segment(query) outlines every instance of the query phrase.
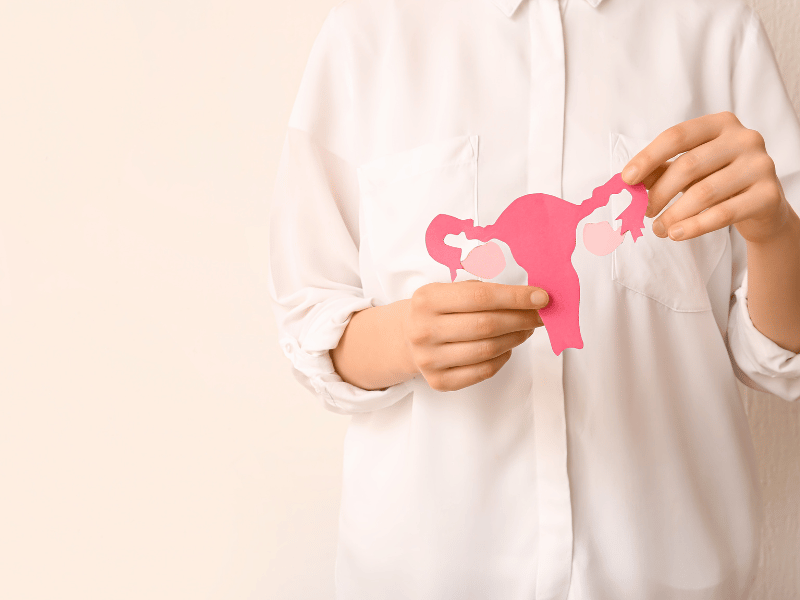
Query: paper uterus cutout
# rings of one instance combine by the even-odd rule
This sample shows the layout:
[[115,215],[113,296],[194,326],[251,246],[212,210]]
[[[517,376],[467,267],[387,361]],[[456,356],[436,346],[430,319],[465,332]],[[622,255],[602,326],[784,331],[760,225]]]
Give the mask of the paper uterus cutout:
[[[584,226],[583,234],[584,246],[591,252],[596,255],[601,256],[609,254],[621,244],[624,238],[620,233],[621,227],[614,230],[607,221],[602,221],[598,223],[589,223]],[[476,274],[468,269],[471,273]]]
[[481,246],[475,247],[461,263],[462,268],[470,273],[486,279],[491,279],[499,275],[504,269],[506,265],[505,258],[501,249],[498,245],[493,242],[489,242]]
[[[501,273],[506,264],[500,247],[489,241],[496,238],[507,244],[515,260],[528,273],[528,285],[543,288],[549,294],[549,304],[538,312],[548,333],[553,351],[557,356],[566,348],[583,348],[579,322],[580,285],[578,276],[570,260],[576,246],[576,229],[580,221],[599,208],[607,205],[612,195],[628,190],[633,198],[630,205],[613,219],[623,221],[616,231],[606,221],[588,224],[584,227],[584,246],[595,255],[607,255],[623,242],[625,232],[630,231],[634,242],[642,235],[643,221],[648,204],[648,196],[644,184],[630,186],[622,180],[621,174],[617,173],[603,185],[594,189],[590,198],[575,204],[544,193],[527,194],[512,201],[493,225],[477,226],[469,219],[463,220],[447,214],[439,214],[429,223],[425,238],[427,251],[434,260],[449,268],[452,282],[456,279],[459,267],[482,278],[493,278]],[[450,234],[457,235],[462,232],[469,238],[489,243],[475,248],[461,262],[461,249],[444,243],[444,238]]]

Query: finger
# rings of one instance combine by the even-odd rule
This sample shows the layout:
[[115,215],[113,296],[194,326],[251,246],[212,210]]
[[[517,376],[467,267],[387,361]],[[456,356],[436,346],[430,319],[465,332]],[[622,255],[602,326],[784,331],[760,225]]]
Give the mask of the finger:
[[[428,298],[431,310],[443,314],[457,312],[470,312],[506,309],[525,309],[540,308],[546,305],[549,300],[545,291],[533,286],[524,286],[474,281],[464,281],[431,287],[430,293],[435,297]],[[532,294],[538,291],[544,292],[544,301],[535,303],[532,299]]]
[[533,329],[543,325],[537,309],[502,309],[491,311],[480,311],[469,313],[453,313],[443,314],[431,320],[430,339],[431,343],[442,343],[479,340],[495,337],[509,333]]
[[671,165],[673,161],[668,161],[657,167],[646,177],[640,182],[645,185],[645,188],[649,190],[667,169]]
[[[648,198],[648,207],[644,215],[649,218],[654,218],[659,214],[660,210],[655,210]],[[699,180],[694,180],[688,184],[683,188],[680,191],[683,195],[692,185],[696,184]]]
[[[668,167],[674,163],[674,160],[671,160],[658,167],[641,182],[649,190],[662,175],[666,171]],[[685,186],[681,191],[681,192],[685,193],[687,189],[697,181],[696,179]]]
[[629,161],[622,172],[623,180],[630,185],[635,185],[650,174],[660,165],[679,154],[686,152],[719,136],[725,127],[740,123],[733,113],[726,111],[719,113],[706,115],[685,121],[669,128],[660,133],[655,139]]
[[[669,167],[673,161],[668,161],[659,166],[646,177],[641,182],[648,191],[653,186]],[[648,205],[645,212],[645,216],[650,217],[651,215],[651,210],[652,202],[648,195]]]
[[669,230],[669,237],[675,240],[687,240],[729,226],[743,220],[758,216],[761,211],[760,199],[763,195],[759,185],[754,185],[739,194],[725,201],[721,202],[694,216],[674,223]]
[[652,214],[656,215],[664,209],[679,192],[692,187],[693,182],[700,182],[734,162],[739,155],[740,149],[725,138],[718,138],[690,150],[678,157],[648,192]]
[[495,337],[478,340],[453,342],[435,346],[430,350],[428,355],[417,358],[417,366],[424,371],[435,370],[441,370],[454,367],[478,364],[496,357],[521,344],[531,336],[534,330],[529,329],[509,333]]
[[502,367],[511,357],[511,350],[510,350],[496,357],[478,364],[454,367],[438,372],[428,380],[431,387],[440,391],[453,391],[461,389],[488,379],[497,373]]
[[657,219],[652,224],[653,232],[659,237],[665,238],[669,229],[677,222],[698,214],[707,209],[740,193],[755,183],[756,178],[753,172],[749,173],[738,165],[739,160],[734,162],[699,181],[693,185]]

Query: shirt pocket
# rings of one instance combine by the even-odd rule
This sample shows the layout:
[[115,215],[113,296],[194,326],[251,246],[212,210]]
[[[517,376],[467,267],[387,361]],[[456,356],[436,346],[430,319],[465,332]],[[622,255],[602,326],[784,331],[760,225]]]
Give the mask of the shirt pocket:
[[[690,240],[674,241],[669,238],[659,238],[652,231],[653,218],[645,218],[643,235],[633,242],[630,234],[626,234],[624,242],[614,250],[612,256],[612,279],[621,285],[654,300],[675,311],[694,312],[710,310],[711,306],[706,285],[724,252],[729,234],[728,228],[713,231]],[[653,140],[628,136],[617,132],[610,132],[610,170],[609,177],[621,171],[630,160]],[[611,197],[612,218],[618,216],[630,202],[630,195],[623,193]],[[681,197],[682,192],[670,201],[669,207]],[[616,228],[620,223],[615,222],[611,224]]]
[[[381,157],[358,167],[357,172],[360,190],[360,220],[362,236],[368,245],[375,276],[384,292],[386,303],[411,297],[416,289],[430,282],[450,282],[449,270],[437,262],[428,254],[425,241],[427,227],[436,215],[443,213],[462,219],[476,219],[478,212],[477,177],[478,135],[462,135],[427,143],[404,151]],[[457,280],[472,278],[460,271]]]

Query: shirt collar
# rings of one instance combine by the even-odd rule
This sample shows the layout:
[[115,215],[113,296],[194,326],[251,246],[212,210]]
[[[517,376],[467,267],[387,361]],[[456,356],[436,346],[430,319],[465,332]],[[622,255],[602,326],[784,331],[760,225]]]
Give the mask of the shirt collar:
[[[511,17],[521,2],[523,0],[488,0],[491,2],[508,17]],[[585,0],[589,5],[595,8],[599,6],[602,0]]]

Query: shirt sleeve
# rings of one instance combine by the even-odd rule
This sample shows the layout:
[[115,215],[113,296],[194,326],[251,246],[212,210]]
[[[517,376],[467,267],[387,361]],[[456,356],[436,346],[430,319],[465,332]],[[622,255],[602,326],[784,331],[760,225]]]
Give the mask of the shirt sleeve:
[[381,390],[366,390],[343,381],[334,368],[329,351],[336,347],[353,313],[374,306],[374,299],[364,296],[359,272],[358,231],[358,187],[356,171],[351,159],[353,110],[347,45],[337,31],[335,6],[328,14],[312,47],[290,118],[278,167],[270,215],[270,230],[268,287],[281,347],[289,360],[295,378],[331,411],[346,414],[369,411],[389,406],[410,393],[410,386],[404,382]]
[[[767,150],[775,164],[777,173],[787,199],[795,211],[800,215],[800,125],[779,70],[774,52],[762,23],[756,12],[751,7],[742,43],[741,52],[733,77],[733,111],[745,127],[759,131],[765,140]],[[733,252],[732,294],[727,333],[729,349],[738,378],[751,388],[769,392],[788,401],[800,400],[800,356],[781,347],[756,329],[751,320],[747,304],[747,275],[746,242],[732,226],[731,237]]]

